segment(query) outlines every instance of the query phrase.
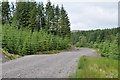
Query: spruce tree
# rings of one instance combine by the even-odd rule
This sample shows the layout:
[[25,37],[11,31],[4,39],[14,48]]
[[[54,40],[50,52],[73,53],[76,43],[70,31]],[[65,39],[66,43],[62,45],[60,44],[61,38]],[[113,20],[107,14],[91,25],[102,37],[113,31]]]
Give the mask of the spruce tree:
[[29,15],[30,16],[29,21],[29,26],[32,30],[32,33],[36,26],[36,2],[30,2],[30,8],[29,6],[30,10]]
[[53,12],[54,14],[52,7],[52,5],[50,1],[48,1],[45,8],[46,8],[46,12],[45,10],[46,16],[46,29],[45,30],[49,32],[51,31],[51,27],[53,16],[54,18]]
[[10,12],[9,19],[9,24],[12,25],[10,24],[14,23],[14,19],[15,7],[14,2],[11,2],[10,5],[10,9],[9,14]]
[[2,22],[3,26],[5,23],[9,23],[9,19],[10,21],[9,17],[10,13],[8,12],[10,12],[9,3],[7,0],[6,2],[2,2]]
[[20,28],[20,24],[19,24],[21,16],[20,15],[22,14],[20,14],[22,10],[21,8],[22,4],[22,2],[16,2],[16,9],[14,17],[14,23],[18,29]]
[[39,32],[40,28],[45,29],[45,23],[46,25],[45,20],[45,15],[44,6],[42,2],[38,4],[37,11],[37,29]]
[[16,6],[15,19],[16,25],[18,29],[21,27],[27,27],[29,23],[28,19],[29,21],[29,2],[16,2]]
[[[0,22],[3,22],[2,21],[2,2],[0,0]],[[2,24],[3,23],[1,23],[1,24]]]
[[51,18],[50,25],[51,23],[50,28],[50,32],[55,35],[56,34],[56,30],[55,21],[55,6],[53,4],[51,11],[51,16],[50,14]]
[[59,35],[59,33],[60,25],[59,27],[60,21],[59,23],[60,17],[60,10],[58,4],[55,9],[55,26],[56,34]]
[[60,13],[61,13],[60,18],[60,27],[59,32],[61,36],[66,37],[64,36],[69,36],[70,34],[70,24],[67,13],[66,12],[63,6],[64,5],[62,5]]

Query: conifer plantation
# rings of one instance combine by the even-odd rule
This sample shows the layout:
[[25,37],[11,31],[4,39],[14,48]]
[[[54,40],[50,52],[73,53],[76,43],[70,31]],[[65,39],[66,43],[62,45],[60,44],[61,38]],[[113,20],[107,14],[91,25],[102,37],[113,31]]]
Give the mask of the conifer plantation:
[[118,43],[118,36],[119,34],[118,29],[120,28],[114,28],[110,29],[106,29],[100,30],[101,29],[95,30],[83,31],[73,32],[71,35],[71,39],[74,45],[78,47],[86,47],[98,49],[98,52],[99,50],[101,56],[104,57],[115,59],[119,59],[118,56],[119,58]]
[[24,55],[29,54],[33,54],[40,51],[62,50],[69,48],[69,45],[74,45],[77,47],[87,47],[99,49],[99,51],[103,57],[107,57],[111,58],[118,59],[118,28],[109,29],[99,30],[101,29],[95,30],[84,31],[72,32],[71,34],[70,29],[70,24],[67,12],[66,11],[62,4],[61,6],[53,4],[49,1],[45,4],[42,3],[44,2],[39,2],[39,3],[34,1],[30,2],[18,2],[20,1],[13,3],[6,2],[2,2],[2,47],[4,50],[14,54]]
[[72,44],[76,46],[76,47],[91,48],[96,50],[98,52],[95,52],[101,56],[97,58],[95,58],[87,56],[83,56],[79,59],[77,69],[75,73],[70,77],[75,78],[73,77],[78,78],[112,78],[110,79],[115,78],[119,78],[118,73],[119,75],[119,69],[118,69],[120,65],[119,64],[119,58],[120,60],[119,51],[119,44],[118,46],[119,40],[119,34],[118,29],[120,28],[114,28],[110,29],[105,29],[101,30],[101,29],[94,30],[82,31],[72,32],[71,35]]
[[[5,79],[9,78],[13,79],[22,78],[78,78],[82,79],[96,78],[94,79],[101,78],[101,79],[105,78],[109,80],[111,78],[115,79],[119,78],[118,73],[119,73],[118,69],[120,65],[118,62],[120,59],[119,53],[120,53],[119,47],[120,43],[119,27],[112,26],[113,24],[116,25],[114,16],[116,13],[113,15],[114,11],[111,15],[111,10],[109,11],[108,7],[112,6],[112,12],[114,8],[112,3],[107,3],[102,2],[102,4],[96,2],[89,5],[88,1],[84,11],[83,7],[79,6],[75,3],[75,7],[81,8],[78,12],[77,10],[79,9],[72,10],[74,7],[70,7],[70,5],[66,5],[69,10],[73,11],[71,19],[72,22],[69,21],[68,13],[65,9],[63,5],[52,4],[49,0],[45,5],[43,2],[37,2],[34,0],[26,0],[26,2],[23,0],[16,0],[16,2],[9,2],[9,0],[6,2],[2,1],[4,2],[0,2],[0,14],[1,12],[0,19],[2,28],[0,33],[2,41],[0,41],[2,45],[2,49],[0,48],[1,53],[0,54],[0,61],[2,64],[2,78]],[[110,29],[104,29],[88,30],[86,28],[91,29],[97,27],[102,28],[113,27]],[[72,29],[76,29],[80,26],[80,30],[75,30],[71,31],[70,28],[71,23],[73,24]],[[106,18],[104,21],[104,16],[108,15]],[[46,54],[44,55],[34,55],[36,54]],[[97,7],[93,12],[94,6]],[[94,24],[99,26],[93,26],[93,22]],[[55,53],[58,53],[57,56]],[[86,4],[85,2],[82,4]],[[91,28],[88,26],[92,26]],[[82,30],[82,28],[86,30]],[[54,54],[56,55],[50,55]]]
[[19,1],[15,3],[3,2],[2,3],[2,47],[4,50],[9,52],[9,53],[22,55],[33,54],[40,51],[60,50],[63,50],[69,47],[70,37],[70,24],[68,16],[66,11],[63,6],[63,4],[60,8],[58,5],[56,6],[49,1],[44,6],[43,2],[40,2],[38,3],[34,1],[30,2],[19,2]]

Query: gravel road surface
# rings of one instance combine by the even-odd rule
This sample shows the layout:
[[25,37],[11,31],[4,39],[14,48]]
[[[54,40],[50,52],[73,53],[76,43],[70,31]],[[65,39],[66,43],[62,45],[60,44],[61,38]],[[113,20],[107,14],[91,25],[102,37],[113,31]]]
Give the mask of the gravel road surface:
[[71,51],[62,52],[57,54],[51,54],[35,55],[31,55],[20,58],[6,62],[2,64],[2,77],[5,78],[66,78],[72,73],[75,71],[77,64],[77,62],[81,56],[85,55],[93,57],[97,57],[96,53],[95,55],[95,50],[87,48],[76,48],[75,50]]

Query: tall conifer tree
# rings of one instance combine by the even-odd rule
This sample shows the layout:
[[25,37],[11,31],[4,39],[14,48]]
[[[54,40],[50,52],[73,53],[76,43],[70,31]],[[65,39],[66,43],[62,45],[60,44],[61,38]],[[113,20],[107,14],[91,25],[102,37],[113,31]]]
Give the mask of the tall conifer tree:
[[46,26],[45,19],[45,15],[44,6],[42,2],[38,4],[37,11],[37,29],[39,32],[40,28],[45,29],[45,24]]
[[64,5],[62,5],[60,13],[61,13],[60,18],[60,32],[59,30],[60,34],[60,35],[65,36],[71,35],[70,34],[70,24],[67,13],[66,12],[63,6]]
[[6,2],[2,2],[2,22],[3,26],[5,23],[9,23],[10,17],[9,18],[10,13],[9,2],[8,1]]
[[36,2],[30,2],[30,8],[29,6],[30,10],[29,15],[30,13],[29,17],[30,15],[29,22],[30,23],[29,26],[31,29],[32,27],[32,33],[36,26],[36,11],[37,13],[36,8]]

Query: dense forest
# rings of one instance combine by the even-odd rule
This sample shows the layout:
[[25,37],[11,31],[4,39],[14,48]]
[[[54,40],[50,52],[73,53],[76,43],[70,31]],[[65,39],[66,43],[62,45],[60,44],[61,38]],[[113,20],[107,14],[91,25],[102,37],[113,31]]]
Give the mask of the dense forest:
[[48,2],[45,6],[45,8],[42,2],[38,3],[34,2],[18,2],[9,4],[9,2],[2,2],[2,24],[8,23],[9,25],[13,24],[17,29],[23,28],[27,27],[25,28],[29,28],[33,31],[32,32],[35,30],[40,31],[38,30],[42,29],[47,32],[50,33],[55,34],[53,35],[68,36],[70,33],[70,23],[68,18],[67,13],[64,8],[62,4],[61,8],[60,9],[58,5],[56,6],[52,4],[51,3],[49,0]]
[[49,1],[45,5],[41,2],[38,3],[34,1],[32,2],[15,2],[17,3],[2,2],[2,26],[3,24],[2,30],[3,28],[2,35],[2,47],[4,50],[9,52],[12,53],[21,55],[32,54],[39,51],[40,51],[61,50],[66,49],[71,45],[75,45],[77,47],[87,47],[94,48],[98,49],[101,54],[101,56],[111,58],[118,59],[118,54],[119,56],[118,49],[118,28],[109,29],[105,29],[101,30],[100,29],[96,30],[83,31],[71,32],[70,29],[70,23],[67,12],[64,8],[62,4],[60,8],[57,4],[56,6]]
[[101,56],[111,58],[118,59],[119,52],[118,49],[118,28],[115,28],[111,29],[107,29],[99,30],[101,29],[96,30],[82,31],[72,32],[71,37],[72,35],[71,41],[72,39],[73,44],[77,46],[78,47],[87,47],[94,48],[98,49],[101,54]]
[[[77,61],[78,62],[77,68],[76,68],[76,72],[73,75],[69,76],[73,78],[117,78],[118,77],[118,59],[120,59],[119,53],[120,37],[119,33],[120,31],[119,30],[120,30],[119,26],[118,28],[112,28],[112,29],[97,29],[97,30],[88,30],[88,31],[83,30],[83,31],[79,31],[78,29],[77,31],[72,31],[70,30],[70,21],[69,20],[68,14],[63,5],[60,6],[60,5],[53,4],[48,0],[48,2],[46,4],[43,4],[43,2],[36,2],[33,0],[32,1],[31,3],[30,0],[27,1],[27,2],[24,2],[23,0],[17,0],[17,2],[11,2],[11,3],[6,0],[7,2],[0,2],[0,13],[2,13],[2,15],[0,15],[0,21],[3,22],[0,24],[0,26],[2,26],[2,29],[0,29],[0,35],[1,35],[0,40],[2,38],[2,41],[0,41],[0,43],[2,43],[2,49],[0,48],[0,50],[2,50],[3,53],[7,57],[11,59],[15,59],[26,55],[32,55],[32,54],[52,54],[52,53],[55,53],[54,51],[57,53],[65,50],[70,50],[71,49],[77,52],[76,53],[78,53],[81,52],[82,54],[80,54],[81,55],[80,59]],[[92,48],[93,51],[96,51],[96,53],[100,54],[100,56],[95,54],[94,55],[96,55],[95,57],[90,56],[85,54],[83,57],[82,54],[87,53],[88,51],[85,52],[84,50],[83,52],[81,51],[81,47],[87,47],[87,50],[88,48]],[[63,74],[62,71],[68,74],[68,73],[62,70],[61,70],[61,66],[59,67],[59,65],[54,67],[53,68],[56,68],[55,70],[57,71],[59,71],[59,70],[57,70],[57,67],[60,68],[61,71],[59,73]],[[62,58],[65,63],[65,65],[63,65],[63,67],[65,66],[67,61],[64,61],[64,60],[66,60],[66,56],[65,59]],[[69,59],[69,60],[74,60],[75,57],[73,54],[72,57],[73,59]],[[77,48],[76,47],[79,47],[80,48],[79,51],[76,51]],[[58,60],[58,56],[54,60],[57,59]],[[60,62],[60,66],[62,61],[59,61]],[[46,58],[47,61],[48,62],[48,59]],[[76,62],[76,61],[72,61],[72,62]],[[26,69],[20,68],[24,70]],[[23,1],[23,2],[20,2],[20,1]],[[74,52],[71,52],[71,53],[74,53]],[[61,60],[61,57],[60,57],[60,60]],[[49,65],[48,67],[52,65]],[[47,69],[47,67],[44,68]],[[52,67],[50,71],[52,70]],[[51,51],[52,53],[50,53]],[[69,58],[70,56],[68,56]],[[39,60],[40,62],[41,60]],[[67,65],[68,67],[69,65]],[[41,70],[40,68],[39,70]],[[67,56],[67,55],[64,55]],[[53,57],[50,57],[53,58]],[[45,64],[45,61],[44,61]],[[35,66],[36,64],[34,65]],[[44,64],[41,64],[44,65]],[[29,68],[32,69],[32,68]],[[77,57],[76,58],[77,59]],[[52,61],[52,59],[51,60]],[[20,71],[20,69],[19,70]]]
[[68,16],[66,11],[63,6],[62,4],[60,8],[57,4],[56,6],[49,1],[45,5],[41,2],[38,3],[34,1],[32,2],[18,2],[20,1],[13,3],[6,2],[2,2],[2,48],[10,53],[18,54],[21,55],[32,54],[39,51],[44,51],[57,50],[61,50],[65,49],[69,46],[70,38],[70,24]]

